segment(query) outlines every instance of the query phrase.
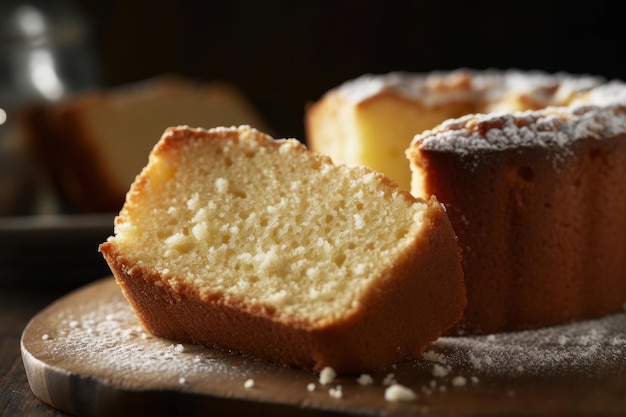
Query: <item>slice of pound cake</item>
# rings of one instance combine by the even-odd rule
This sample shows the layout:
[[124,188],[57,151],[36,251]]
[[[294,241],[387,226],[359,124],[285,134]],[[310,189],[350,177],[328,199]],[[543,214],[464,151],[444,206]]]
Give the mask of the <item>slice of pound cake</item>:
[[50,178],[61,200],[74,211],[85,212],[118,212],[123,205],[126,192],[137,174],[146,163],[146,157],[166,127],[187,124],[209,127],[228,125],[249,124],[268,131],[267,125],[258,111],[237,86],[221,81],[202,83],[172,75],[157,77],[109,89],[85,91],[62,101],[34,107],[24,111],[22,122],[23,130]]
[[466,301],[458,243],[443,207],[434,197],[427,201],[415,198],[384,176],[368,168],[334,165],[328,157],[309,151],[298,140],[276,140],[247,126],[206,130],[183,127],[168,128],[151,153],[149,161],[128,192],[126,201],[115,223],[115,235],[99,247],[124,292],[146,329],[156,336],[231,350],[274,362],[316,370],[329,366],[342,373],[382,370],[404,357],[420,355],[426,346],[460,320]]

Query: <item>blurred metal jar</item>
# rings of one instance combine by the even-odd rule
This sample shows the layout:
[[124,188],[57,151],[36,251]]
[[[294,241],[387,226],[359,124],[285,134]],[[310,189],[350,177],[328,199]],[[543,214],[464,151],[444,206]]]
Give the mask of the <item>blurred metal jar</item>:
[[16,122],[20,109],[33,103],[54,102],[83,89],[101,84],[96,52],[91,41],[92,31],[88,21],[71,2],[60,0],[27,1],[1,0],[0,5],[0,214],[33,214],[26,211],[35,211],[32,192],[36,188],[37,168],[25,147]]

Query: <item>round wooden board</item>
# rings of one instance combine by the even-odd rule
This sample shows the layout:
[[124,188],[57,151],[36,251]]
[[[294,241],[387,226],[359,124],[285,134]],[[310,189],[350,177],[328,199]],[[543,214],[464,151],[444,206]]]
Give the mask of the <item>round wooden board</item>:
[[[34,395],[62,411],[85,416],[156,415],[240,415],[244,413],[275,415],[379,415],[392,416],[415,415],[437,416],[516,415],[626,415],[626,313],[621,312],[601,319],[547,329],[498,335],[440,339],[429,352],[427,360],[409,360],[399,363],[387,373],[371,375],[374,383],[361,385],[356,376],[340,376],[329,385],[321,385],[317,374],[261,362],[236,354],[155,338],[144,332],[113,278],[109,277],[86,286],[60,299],[36,315],[24,330],[21,343],[22,354],[29,383]],[[385,391],[392,380],[413,390],[418,398],[407,402],[385,401]],[[341,397],[331,395],[330,390],[341,393]],[[244,386],[249,379],[254,386]],[[306,387],[316,384],[312,392]]]

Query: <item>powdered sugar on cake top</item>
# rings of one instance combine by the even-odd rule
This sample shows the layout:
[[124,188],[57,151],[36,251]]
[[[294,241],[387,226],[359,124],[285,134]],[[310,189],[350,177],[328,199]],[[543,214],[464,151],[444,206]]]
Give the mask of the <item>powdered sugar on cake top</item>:
[[624,104],[594,105],[578,105],[570,107],[550,107],[542,110],[513,113],[498,113],[467,115],[457,119],[450,119],[433,129],[425,131],[414,138],[413,144],[427,150],[454,152],[462,154],[478,151],[496,151],[514,147],[551,147],[559,151],[569,143],[584,138],[590,138],[599,140],[626,133],[626,101]]
[[[478,150],[500,150],[512,147],[526,147],[530,146],[551,147],[559,152],[564,151],[564,145],[582,138],[602,139],[626,133],[626,83],[616,80],[607,82],[603,77],[562,73],[550,74],[542,71],[500,70],[491,69],[481,71],[465,69],[450,72],[436,71],[424,74],[416,73],[396,72],[380,75],[367,74],[347,82],[332,90],[330,94],[338,94],[355,105],[381,94],[391,92],[417,102],[426,107],[442,106],[451,103],[474,103],[481,113],[448,120],[439,125],[416,136],[414,140],[422,149],[461,153],[472,153]],[[533,103],[530,107],[538,110],[516,111],[515,99]]]
[[355,105],[386,92],[391,92],[418,102],[427,107],[439,106],[454,102],[493,102],[503,99],[506,95],[514,94],[532,97],[534,101],[545,107],[552,105],[560,105],[577,93],[585,92],[603,84],[605,80],[601,77],[586,75],[575,75],[564,73],[549,74],[541,71],[524,71],[515,69],[503,70],[490,69],[484,70],[461,69],[454,71],[436,71],[424,73],[393,72],[386,74],[365,74],[355,79],[347,81],[331,91],[331,94],[339,94]]
[[[382,75],[367,74],[346,82],[330,92],[340,95],[355,105],[387,92],[392,92],[428,107],[441,106],[452,103],[475,103],[482,113],[448,120],[440,125],[417,136],[414,140],[422,149],[463,153],[471,153],[478,150],[500,150],[512,147],[553,147],[561,152],[566,144],[585,137],[600,139],[626,133],[626,83],[616,80],[608,82],[603,77],[562,73],[550,74],[542,71],[502,70],[489,69],[481,71],[465,69],[450,72],[436,71],[424,74],[417,73],[395,72]],[[517,100],[530,100],[530,108],[542,110],[515,111]]]

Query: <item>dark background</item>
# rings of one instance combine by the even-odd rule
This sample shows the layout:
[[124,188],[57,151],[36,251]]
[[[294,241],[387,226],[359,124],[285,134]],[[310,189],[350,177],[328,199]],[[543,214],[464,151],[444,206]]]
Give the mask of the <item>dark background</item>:
[[275,130],[275,136],[304,138],[303,116],[306,103],[317,99],[328,89],[364,73],[381,73],[398,70],[419,72],[460,68],[514,68],[596,74],[611,78],[626,78],[626,34],[623,16],[615,9],[617,2],[529,1],[470,2],[426,1],[327,1],[268,0],[260,1],[233,0],[215,1],[183,0],[114,0],[104,1],[70,0],[91,24],[91,40],[98,60],[103,85],[115,86],[166,73],[177,73],[199,80],[227,80],[235,83],[260,110]]

